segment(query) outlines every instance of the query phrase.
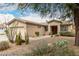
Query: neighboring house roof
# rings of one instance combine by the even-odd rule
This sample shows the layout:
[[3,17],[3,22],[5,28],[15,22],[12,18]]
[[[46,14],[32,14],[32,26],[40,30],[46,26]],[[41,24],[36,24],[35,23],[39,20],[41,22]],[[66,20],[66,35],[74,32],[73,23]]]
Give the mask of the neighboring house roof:
[[6,24],[4,23],[2,24],[0,24],[0,29],[2,29],[6,28]]
[[25,23],[27,23],[37,25],[44,26],[48,26],[46,25],[48,24],[38,23],[31,21],[26,20],[22,19],[18,19],[14,18],[14,19],[10,21],[7,23],[8,25],[15,21],[19,21]]

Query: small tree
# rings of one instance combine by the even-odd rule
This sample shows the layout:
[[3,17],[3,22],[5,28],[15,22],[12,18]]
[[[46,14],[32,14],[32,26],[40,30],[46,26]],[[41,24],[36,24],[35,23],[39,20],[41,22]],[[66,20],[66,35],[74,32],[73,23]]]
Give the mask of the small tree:
[[20,32],[17,36],[16,34],[16,40],[15,38],[16,45],[21,45],[22,43],[21,33]]
[[14,36],[14,31],[13,33],[10,29],[6,28],[5,32],[8,38],[11,43],[14,43],[14,39],[13,41],[15,34]]
[[35,32],[36,36],[39,36],[39,32]]
[[28,44],[29,42],[29,35],[25,33],[25,43]]

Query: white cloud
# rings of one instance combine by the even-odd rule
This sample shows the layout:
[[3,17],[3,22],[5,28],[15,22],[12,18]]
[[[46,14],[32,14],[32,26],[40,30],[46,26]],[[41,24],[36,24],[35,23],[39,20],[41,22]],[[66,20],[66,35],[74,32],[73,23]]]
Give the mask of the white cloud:
[[0,23],[8,22],[9,21],[13,19],[15,17],[11,14],[0,14]]
[[48,18],[41,18],[38,14],[34,13],[35,14],[31,14],[28,16],[21,17],[19,18],[23,19],[36,22],[47,22],[45,21],[50,19]]
[[11,4],[7,3],[4,3],[0,4],[0,10],[16,10],[18,6],[18,4]]
[[23,19],[36,22],[46,22],[47,19],[43,18],[45,19],[43,19],[39,17],[37,17],[28,16],[24,17],[21,17],[19,18]]

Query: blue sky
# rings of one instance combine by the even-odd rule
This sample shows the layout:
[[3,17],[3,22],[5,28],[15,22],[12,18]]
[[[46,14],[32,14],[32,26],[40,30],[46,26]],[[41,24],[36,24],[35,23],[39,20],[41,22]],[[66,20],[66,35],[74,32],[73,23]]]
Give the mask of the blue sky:
[[[5,16],[4,18],[3,15],[8,15],[6,14],[12,15],[17,18],[22,17],[26,18],[24,19],[29,19],[30,20],[31,19],[33,21],[38,21],[36,22],[41,21],[39,22],[45,21],[50,18],[45,18],[42,20],[40,16],[36,13],[34,13],[31,11],[32,10],[28,8],[28,10],[27,8],[25,12],[23,12],[17,9],[18,8],[18,4],[17,3],[15,4],[10,3],[12,4],[5,3],[7,4],[0,4],[0,14],[4,14],[0,16],[0,18],[2,17],[2,19],[1,18],[0,20],[1,21],[5,20]],[[21,12],[24,14],[23,16],[21,13]],[[58,12],[57,11],[57,13],[58,13]],[[56,17],[56,16],[55,15],[55,17]],[[9,19],[10,19],[10,18],[9,17]]]
[[[16,9],[17,10],[8,10],[10,11],[6,10],[0,10],[0,14],[11,14],[15,16],[16,17],[20,17],[25,15],[20,14],[22,13]],[[26,10],[26,15],[24,16],[29,16],[31,12],[28,10]]]
[[[16,8],[18,8],[18,4],[0,4],[0,14],[11,14],[15,16],[15,17],[19,17],[22,16],[21,12]],[[30,9],[27,9],[25,15],[28,16],[29,16],[31,12]],[[23,16],[24,16],[24,15],[23,14]]]
[[[24,15],[21,14],[21,10],[20,12],[17,8],[18,7],[17,4],[13,5],[4,4],[0,4],[0,22],[3,22],[1,23],[5,22],[5,18],[6,18],[8,22],[10,18],[11,20],[13,17],[14,16],[14,17],[19,18],[20,18],[20,17],[24,19],[33,21],[38,22],[46,21],[46,19],[42,20],[41,19],[41,18],[38,14],[34,13],[29,9],[28,9],[24,12],[23,13]],[[9,17],[9,18],[6,16],[7,14]],[[13,15],[13,16],[12,16],[12,15]]]

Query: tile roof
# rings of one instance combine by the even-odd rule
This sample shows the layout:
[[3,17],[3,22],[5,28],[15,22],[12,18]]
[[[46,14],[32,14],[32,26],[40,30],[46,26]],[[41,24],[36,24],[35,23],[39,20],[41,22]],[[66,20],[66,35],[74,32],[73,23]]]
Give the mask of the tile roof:
[[58,20],[53,20],[47,21],[47,23],[40,23],[31,21],[18,18],[14,18],[14,19],[10,21],[7,23],[8,25],[12,23],[12,22],[16,20],[24,23],[27,23],[35,25],[48,26],[48,23],[52,22],[58,22],[62,24],[60,25],[70,25],[74,23],[75,22],[70,21],[72,22]]
[[0,29],[6,28],[6,24],[4,23],[2,24],[0,24]]
[[8,25],[12,23],[12,22],[16,20],[24,23],[27,23],[36,25],[47,26],[47,24],[39,23],[35,22],[22,19],[17,18],[19,19],[17,19],[15,18],[7,23]]
[[70,25],[75,23],[71,21],[72,22],[67,21],[55,20],[51,20],[49,21],[48,22],[48,23],[53,22],[58,22],[62,24],[60,25]]

